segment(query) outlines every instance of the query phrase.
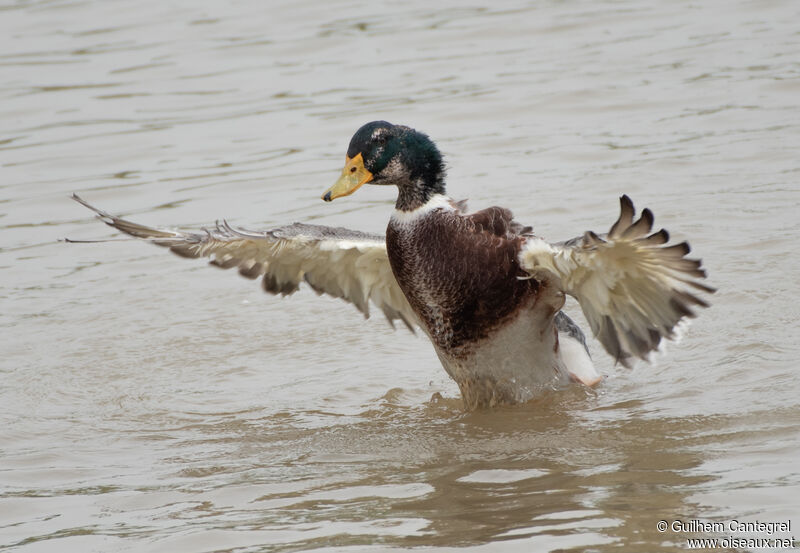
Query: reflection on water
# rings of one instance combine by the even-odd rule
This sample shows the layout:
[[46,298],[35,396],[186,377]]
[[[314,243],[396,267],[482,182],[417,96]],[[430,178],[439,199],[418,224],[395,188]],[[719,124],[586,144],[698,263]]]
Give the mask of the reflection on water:
[[[791,3],[546,2],[490,7],[319,2],[217,4],[200,2],[76,3],[55,0],[1,6],[0,169],[0,299],[0,547],[16,551],[383,551],[387,549],[506,551],[684,551],[686,536],[657,530],[658,520],[787,520],[798,513],[798,398],[797,274],[798,133],[800,129],[797,6]],[[609,379],[595,391],[573,388],[515,408],[464,414],[454,386],[425,341],[307,290],[285,300],[265,296],[251,283],[136,242],[66,246],[55,239],[108,237],[109,233],[67,198],[75,190],[101,207],[151,224],[201,226],[223,217],[251,228],[300,220],[381,232],[393,203],[392,190],[368,187],[334,207],[318,198],[338,173],[349,137],[363,122],[379,118],[416,126],[436,139],[448,158],[450,193],[477,208],[505,204],[546,238],[557,240],[608,227],[622,192],[655,211],[656,223],[691,241],[720,291],[680,344],[652,365],[623,371],[592,343],[596,363]]]

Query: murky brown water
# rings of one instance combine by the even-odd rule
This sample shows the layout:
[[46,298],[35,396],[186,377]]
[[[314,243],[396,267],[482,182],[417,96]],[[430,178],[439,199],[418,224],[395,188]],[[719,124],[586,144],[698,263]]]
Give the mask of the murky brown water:
[[[800,198],[800,4],[793,2],[542,2],[485,8],[430,3],[304,2],[30,2],[0,6],[0,298],[0,548],[23,552],[383,551],[389,549],[496,551],[684,551],[686,534],[656,529],[658,520],[791,520],[800,539],[800,378],[798,205]],[[506,205],[547,239],[567,239],[586,229],[605,230],[616,214],[618,194],[627,193],[679,238],[689,238],[721,292],[684,339],[654,366],[619,369],[592,343],[597,363],[610,378],[597,391],[571,389],[518,408],[466,414],[428,343],[375,317],[365,322],[351,306],[304,291],[285,301],[265,296],[250,282],[135,242],[67,246],[55,239],[111,236],[67,195],[75,190],[101,207],[152,224],[198,226],[222,217],[251,228],[302,220],[382,232],[393,202],[391,189],[367,187],[351,198],[325,205],[318,197],[337,175],[351,134],[360,124],[379,117],[431,133],[450,161],[449,192],[476,207]]]

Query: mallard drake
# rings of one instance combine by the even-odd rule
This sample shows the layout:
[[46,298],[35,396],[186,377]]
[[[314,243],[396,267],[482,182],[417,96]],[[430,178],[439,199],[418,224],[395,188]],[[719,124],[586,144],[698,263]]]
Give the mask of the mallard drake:
[[457,382],[467,409],[528,401],[544,390],[559,388],[574,380],[590,387],[603,380],[590,358],[583,332],[562,310],[567,293],[578,301],[595,337],[616,361],[628,366],[634,358],[646,359],[666,339],[673,338],[679,321],[695,316],[695,307],[709,307],[696,291],[711,293],[715,290],[699,281],[707,276],[699,260],[688,259],[688,243],[670,245],[667,230],[653,231],[653,214],[645,208],[637,220],[630,198],[620,197],[620,215],[605,236],[589,232],[567,242],[549,243],[536,236],[529,227],[515,222],[509,209],[493,207],[470,213],[463,202],[455,202],[446,195],[444,160],[429,136],[405,126],[375,120],[359,128],[350,142],[341,176],[321,197],[327,202],[351,194],[364,184],[398,186],[398,197],[384,236],[345,229],[299,223],[259,232],[235,228],[224,222],[198,232],[158,229],[140,225],[101,211],[73,194],[74,199],[95,212],[107,224],[127,234],[163,246],[183,257],[210,257],[212,266],[237,269],[242,276],[261,279],[265,291],[290,296],[304,280],[313,290],[349,301],[368,317],[370,301],[383,311],[390,323],[399,320],[411,329],[420,328],[430,339],[445,370]]

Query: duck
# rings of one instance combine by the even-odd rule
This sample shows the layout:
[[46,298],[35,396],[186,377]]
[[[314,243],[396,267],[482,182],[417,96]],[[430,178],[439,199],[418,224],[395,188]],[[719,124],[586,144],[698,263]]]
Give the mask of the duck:
[[630,197],[621,196],[619,216],[605,235],[589,231],[563,242],[548,242],[514,219],[510,209],[494,206],[470,213],[464,201],[456,201],[447,195],[445,162],[432,138],[410,127],[377,120],[360,127],[351,138],[340,177],[321,196],[327,203],[352,194],[364,185],[395,185],[398,195],[384,235],[299,222],[258,232],[235,227],[224,221],[197,231],[150,227],[104,212],[73,193],[73,198],[117,231],[168,249],[184,258],[209,258],[210,264],[261,282],[264,291],[285,297],[295,293],[304,282],[315,292],[346,300],[369,318],[371,304],[380,309],[393,327],[397,320],[413,331],[419,328],[430,341],[445,371],[457,383],[466,410],[524,403],[551,391],[574,385],[594,387],[604,380],[591,358],[584,331],[563,310],[567,295],[576,299],[593,335],[615,362],[628,367],[637,359],[648,361],[665,341],[676,339],[678,328],[710,304],[702,295],[716,290],[702,281],[708,277],[700,259],[687,258],[691,250],[687,242],[672,244],[667,230],[653,231],[654,216],[647,208],[637,217]]

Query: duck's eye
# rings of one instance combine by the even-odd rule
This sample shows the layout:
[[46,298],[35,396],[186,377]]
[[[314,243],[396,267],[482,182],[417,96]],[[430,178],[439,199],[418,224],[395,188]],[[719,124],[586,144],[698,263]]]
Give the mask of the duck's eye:
[[358,169],[354,166],[352,167],[351,167],[350,171],[351,173],[355,173],[357,170]]
[[380,136],[377,141],[379,145],[385,145],[387,140],[384,136]]

